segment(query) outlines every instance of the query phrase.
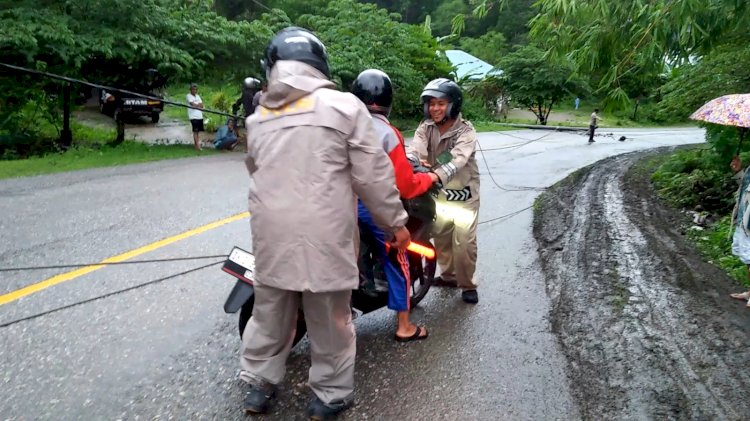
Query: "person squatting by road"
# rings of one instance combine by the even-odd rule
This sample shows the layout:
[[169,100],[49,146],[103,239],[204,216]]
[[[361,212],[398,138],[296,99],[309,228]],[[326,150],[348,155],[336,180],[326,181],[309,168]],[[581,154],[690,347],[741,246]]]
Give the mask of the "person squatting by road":
[[301,28],[289,27],[276,34],[266,48],[263,61],[268,87],[256,112],[246,119],[248,150],[246,164],[251,180],[249,195],[253,249],[256,259],[254,309],[243,336],[241,355],[241,379],[250,385],[242,407],[248,413],[266,413],[286,370],[286,361],[292,346],[298,311],[301,303],[310,342],[311,360],[309,384],[314,396],[308,407],[308,415],[315,420],[329,419],[351,405],[354,391],[355,335],[350,305],[351,293],[359,284],[355,239],[357,235],[356,196],[372,211],[373,220],[393,239],[394,247],[405,248],[411,238],[405,225],[408,217],[400,201],[391,165],[377,138],[367,109],[354,95],[337,91],[331,81],[325,46],[314,34]]
[[421,95],[425,118],[416,130],[409,152],[412,160],[420,161],[437,175],[443,187],[436,199],[437,214],[432,233],[441,274],[435,281],[436,286],[459,286],[462,290],[462,299],[467,303],[474,304],[478,303],[477,282],[474,276],[476,267],[477,251],[476,229],[478,220],[480,180],[478,167],[475,159],[476,143],[476,132],[471,123],[461,116],[462,92],[455,82],[441,78],[428,82]]
[[[739,156],[735,156],[730,163],[730,167],[739,183],[736,202],[731,219],[733,225],[736,225],[733,235],[732,248],[732,253],[740,259],[748,267],[748,276],[750,279],[750,209],[748,209],[750,202],[750,167],[743,170],[741,160]],[[744,292],[731,294],[731,298],[747,301],[747,307],[750,308],[750,290]]]
[[232,118],[227,119],[226,124],[221,126],[217,131],[214,138],[214,147],[218,150],[233,150],[238,143],[238,133],[235,119]]
[[[388,155],[395,172],[396,184],[402,199],[410,199],[426,193],[439,178],[433,173],[414,173],[411,165],[406,156],[403,136],[388,120],[393,100],[393,89],[389,76],[380,70],[369,69],[360,73],[352,85],[351,92],[363,102],[372,115],[373,125],[384,150]],[[384,269],[388,285],[388,308],[397,312],[397,330],[395,334],[395,340],[402,342],[424,339],[428,337],[428,331],[422,326],[416,326],[409,321],[410,289],[410,275],[408,258],[405,250],[387,249],[385,235],[375,223],[369,211],[360,199],[358,206],[358,217],[362,239],[367,245],[366,249],[373,253]]]

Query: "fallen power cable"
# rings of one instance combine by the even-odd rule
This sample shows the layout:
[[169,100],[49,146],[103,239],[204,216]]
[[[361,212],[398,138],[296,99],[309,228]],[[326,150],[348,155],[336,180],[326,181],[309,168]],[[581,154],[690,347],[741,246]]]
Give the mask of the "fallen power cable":
[[221,260],[194,268],[178,273],[122,289],[70,304],[25,317],[0,324],[0,328],[6,327],[25,321],[34,319],[60,311],[78,306],[84,304],[96,301],[116,295],[158,283],[184,275],[204,269],[225,262]]

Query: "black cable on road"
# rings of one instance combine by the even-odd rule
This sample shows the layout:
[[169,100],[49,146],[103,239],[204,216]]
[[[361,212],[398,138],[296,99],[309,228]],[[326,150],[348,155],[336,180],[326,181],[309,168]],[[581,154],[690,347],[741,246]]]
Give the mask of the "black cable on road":
[[23,271],[55,269],[75,268],[91,266],[127,265],[130,264],[155,263],[178,261],[195,260],[221,258],[225,258],[229,255],[224,254],[220,255],[197,256],[142,260],[131,260],[119,262],[111,262],[105,263],[101,262],[58,265],[46,266],[13,267],[9,268],[0,268],[0,272]]
[[478,225],[480,225],[492,222],[508,219],[521,213],[522,213],[527,210],[533,208],[533,205],[526,207],[518,210],[498,217],[492,218],[488,220],[478,222],[477,226]]
[[116,295],[151,285],[194,272],[219,264],[225,262],[222,260],[194,268],[154,280],[139,284],[126,288],[81,301],[70,304],[36,314],[0,324],[0,328],[4,328],[21,322],[30,320],[54,313],[60,311]]
[[[496,181],[489,167],[488,162],[480,143],[477,138],[477,145],[480,152],[482,156],[485,166],[490,177],[493,183],[500,189],[504,191],[543,191],[547,188],[541,187],[514,186],[518,188],[508,188],[501,185]],[[519,148],[526,145],[531,143],[542,139],[545,137],[550,135],[552,133],[549,133],[536,139],[529,140],[528,142],[516,146],[515,148]]]

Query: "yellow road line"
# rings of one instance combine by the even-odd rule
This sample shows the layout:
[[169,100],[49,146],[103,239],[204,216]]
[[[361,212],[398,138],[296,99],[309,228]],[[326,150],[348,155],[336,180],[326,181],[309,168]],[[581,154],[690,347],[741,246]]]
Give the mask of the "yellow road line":
[[50,287],[71,280],[100,269],[106,267],[108,263],[113,263],[122,262],[132,258],[202,233],[232,222],[246,218],[250,216],[249,212],[244,212],[239,214],[207,224],[191,230],[181,233],[141,247],[106,259],[97,264],[84,267],[75,270],[60,274],[45,280],[0,296],[0,305],[6,304]]

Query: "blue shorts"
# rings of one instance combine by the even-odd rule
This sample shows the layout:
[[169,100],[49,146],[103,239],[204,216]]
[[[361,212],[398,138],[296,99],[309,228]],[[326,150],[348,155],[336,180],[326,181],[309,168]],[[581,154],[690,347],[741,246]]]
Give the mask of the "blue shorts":
[[408,311],[410,306],[409,293],[411,287],[410,283],[409,266],[406,250],[400,250],[394,247],[386,250],[383,231],[377,227],[371,215],[362,202],[358,201],[358,222],[363,241],[367,241],[368,245],[373,252],[375,258],[379,259],[384,269],[388,285],[388,308],[397,311]]
[[229,149],[233,144],[237,142],[237,138],[224,138],[224,139],[218,142],[214,142],[214,144],[215,148],[219,150],[224,149]]

